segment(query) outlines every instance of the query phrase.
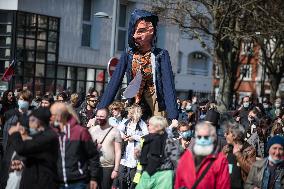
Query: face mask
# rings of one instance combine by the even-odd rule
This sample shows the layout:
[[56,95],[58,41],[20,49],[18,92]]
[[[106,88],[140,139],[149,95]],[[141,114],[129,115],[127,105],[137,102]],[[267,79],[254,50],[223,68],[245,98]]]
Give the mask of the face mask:
[[187,112],[188,111],[192,109],[192,106],[191,105],[187,105],[186,108]]
[[60,126],[60,121],[59,123],[56,119],[53,124],[53,126],[57,128],[58,127]]
[[244,102],[243,105],[244,108],[248,108],[249,106],[249,102]]
[[34,128],[29,128],[29,131],[30,135],[34,135],[40,132]]
[[191,138],[193,133],[192,132],[191,130],[187,130],[189,131],[181,132],[180,135],[183,139],[190,139]]
[[198,139],[197,137],[195,141],[197,145],[204,146],[208,146],[213,144],[213,142],[211,138],[210,137],[207,139],[206,139],[203,137],[199,139],[199,137]]
[[18,105],[19,109],[24,110],[28,110],[29,106],[29,102],[22,100],[18,100]]
[[263,104],[264,109],[268,109],[269,105],[268,107],[268,104]]
[[107,120],[105,119],[96,119],[96,125],[104,126],[107,122]]
[[276,165],[284,161],[282,160],[284,159],[276,160],[272,159],[272,158],[269,154],[268,160],[274,164]]
[[275,107],[278,108],[282,105],[279,103],[275,103]]

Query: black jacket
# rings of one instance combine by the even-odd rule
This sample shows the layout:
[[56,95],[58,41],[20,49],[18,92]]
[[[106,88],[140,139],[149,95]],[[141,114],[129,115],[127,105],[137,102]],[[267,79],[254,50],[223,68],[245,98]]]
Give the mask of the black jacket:
[[58,148],[59,148],[57,136],[55,132],[52,129],[48,128],[46,130],[37,134],[33,136],[31,140],[23,141],[19,132],[17,132],[11,135],[12,144],[16,152],[20,155],[25,157],[26,159],[24,164],[25,166],[23,171],[20,185],[20,189],[58,189],[57,172],[57,167],[56,165],[58,157]]
[[91,180],[97,180],[98,176],[99,162],[99,154],[94,143],[93,142],[87,128],[80,126],[74,118],[71,118],[68,122],[68,124],[64,127],[64,131],[61,131],[58,136],[59,141],[60,145],[59,152],[60,150],[60,157],[57,162],[58,168],[58,172],[61,185],[62,184],[68,185],[68,184],[80,181],[88,182],[91,178]]

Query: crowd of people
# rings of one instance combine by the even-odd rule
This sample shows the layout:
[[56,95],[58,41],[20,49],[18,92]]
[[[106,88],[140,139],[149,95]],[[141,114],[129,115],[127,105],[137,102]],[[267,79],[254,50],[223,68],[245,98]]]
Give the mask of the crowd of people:
[[135,104],[129,104],[126,99],[115,101],[106,108],[97,109],[100,98],[100,94],[92,87],[84,97],[77,93],[70,94],[63,92],[55,96],[48,94],[34,98],[31,92],[26,89],[18,91],[16,95],[11,89],[3,93],[1,104],[1,146],[0,189],[58,189],[93,189],[97,188],[102,189],[217,189],[279,189],[284,187],[284,108],[280,97],[272,103],[266,99],[261,102],[252,101],[249,96],[244,97],[236,110],[228,112],[218,112],[216,101],[194,96],[190,99],[183,100],[177,99],[177,105],[179,114],[177,119],[168,120],[166,115],[150,116],[147,108]]

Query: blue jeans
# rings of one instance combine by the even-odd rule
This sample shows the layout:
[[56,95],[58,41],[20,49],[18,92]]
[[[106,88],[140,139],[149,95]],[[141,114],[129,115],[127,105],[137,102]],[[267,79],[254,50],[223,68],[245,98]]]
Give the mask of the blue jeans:
[[68,184],[68,186],[66,187],[63,185],[60,186],[60,189],[86,189],[87,188],[87,184],[84,182],[76,182],[78,183]]

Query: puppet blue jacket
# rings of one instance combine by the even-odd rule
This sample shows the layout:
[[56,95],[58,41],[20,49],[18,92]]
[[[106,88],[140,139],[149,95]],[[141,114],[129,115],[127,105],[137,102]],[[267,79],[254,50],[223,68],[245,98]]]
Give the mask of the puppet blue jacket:
[[[155,58],[155,75],[154,82],[156,89],[157,99],[159,107],[159,111],[166,111],[168,119],[178,119],[178,112],[176,100],[176,94],[174,82],[174,78],[171,65],[170,58],[168,51],[163,49],[157,48],[155,46],[155,41],[156,37],[154,37],[154,46],[152,49],[152,53]],[[97,109],[105,108],[111,103],[112,103],[121,84],[125,73],[127,78],[127,84],[133,79],[132,70],[132,64],[133,52],[135,52],[135,46],[133,38],[135,24],[139,19],[147,17],[153,18],[153,25],[156,26],[158,19],[156,16],[149,12],[142,10],[136,10],[132,13],[129,25],[128,38],[129,49],[121,55],[119,63],[116,68],[102,96],[98,105],[97,104]],[[155,34],[156,36],[156,29]]]

